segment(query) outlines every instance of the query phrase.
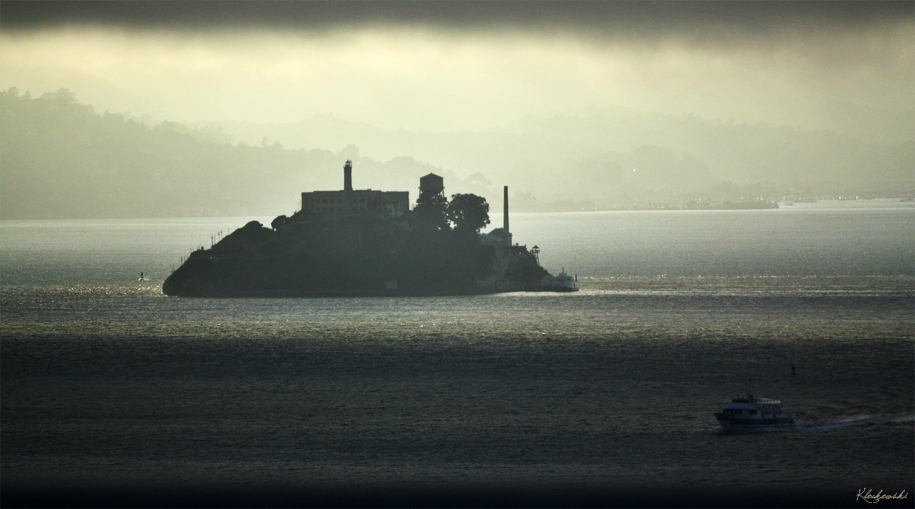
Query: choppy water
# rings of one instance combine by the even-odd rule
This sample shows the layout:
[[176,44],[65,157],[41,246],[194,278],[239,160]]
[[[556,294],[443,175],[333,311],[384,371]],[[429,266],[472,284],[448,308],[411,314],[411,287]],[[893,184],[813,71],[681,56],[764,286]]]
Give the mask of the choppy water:
[[[517,242],[541,246],[544,266],[579,273],[583,291],[566,295],[520,293],[472,297],[328,299],[180,299],[161,296],[161,281],[189,250],[244,224],[246,219],[2,222],[0,444],[4,505],[334,505],[863,506],[859,489],[910,494],[906,500],[881,500],[879,506],[912,506],[915,471],[915,235],[915,207],[881,201],[868,207],[825,204],[782,210],[517,215],[512,220]],[[721,434],[711,412],[747,390],[781,399],[800,424],[796,430],[732,436]]]

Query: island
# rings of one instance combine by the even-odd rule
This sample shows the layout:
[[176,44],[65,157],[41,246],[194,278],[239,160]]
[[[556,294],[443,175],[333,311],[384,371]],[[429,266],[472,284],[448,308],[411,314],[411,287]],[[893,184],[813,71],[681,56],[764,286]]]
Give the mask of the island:
[[575,291],[578,286],[566,278],[553,276],[540,266],[537,255],[540,250],[512,243],[509,225],[507,185],[504,189],[504,226],[482,234],[481,229],[490,223],[486,199],[472,194],[458,194],[445,198],[443,178],[432,173],[420,178],[420,195],[413,209],[409,209],[409,193],[400,191],[356,190],[352,188],[352,161],[344,165],[344,190],[302,192],[301,208],[291,216],[280,215],[268,226],[253,220],[207,248],[194,251],[162,284],[165,295],[192,297],[273,297],[462,295],[520,291]]

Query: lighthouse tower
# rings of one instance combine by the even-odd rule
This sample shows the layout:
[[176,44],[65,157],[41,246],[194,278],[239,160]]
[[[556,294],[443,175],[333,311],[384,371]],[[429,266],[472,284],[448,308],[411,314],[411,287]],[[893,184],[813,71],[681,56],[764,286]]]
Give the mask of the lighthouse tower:
[[344,167],[344,191],[353,191],[352,180],[352,160],[346,160]]

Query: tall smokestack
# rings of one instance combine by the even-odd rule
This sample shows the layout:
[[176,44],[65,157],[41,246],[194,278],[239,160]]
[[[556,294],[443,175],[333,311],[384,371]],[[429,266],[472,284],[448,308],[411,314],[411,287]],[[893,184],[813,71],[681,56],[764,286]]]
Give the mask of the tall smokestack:
[[344,166],[344,191],[353,191],[352,182],[352,164],[351,160],[347,160]]
[[503,226],[504,230],[508,233],[510,232],[509,225],[509,205],[508,186],[504,186],[503,199]]

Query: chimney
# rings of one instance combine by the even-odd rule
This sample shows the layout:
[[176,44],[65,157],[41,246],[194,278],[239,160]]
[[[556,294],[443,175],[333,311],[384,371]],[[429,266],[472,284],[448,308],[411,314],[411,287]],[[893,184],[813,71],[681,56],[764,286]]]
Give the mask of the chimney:
[[352,164],[351,160],[347,160],[344,166],[344,191],[353,191],[352,182]]
[[504,186],[503,201],[503,208],[504,206],[503,215],[503,227],[507,234],[510,232],[509,225],[509,205],[508,186]]

